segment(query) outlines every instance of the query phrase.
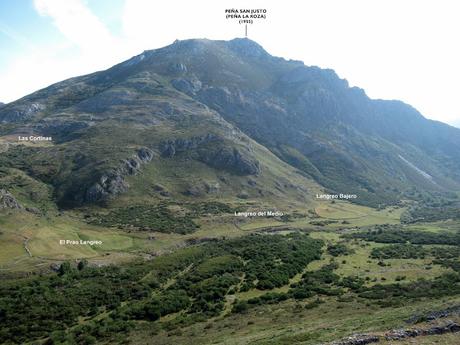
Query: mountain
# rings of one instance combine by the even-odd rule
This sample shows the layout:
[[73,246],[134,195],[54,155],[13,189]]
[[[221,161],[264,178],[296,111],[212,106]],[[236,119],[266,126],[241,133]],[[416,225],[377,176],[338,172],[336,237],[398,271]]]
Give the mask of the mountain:
[[[229,198],[309,201],[322,188],[334,193],[357,194],[355,202],[373,206],[396,202],[413,190],[440,192],[460,189],[460,130],[425,118],[414,108],[402,102],[369,99],[361,88],[351,87],[332,70],[306,66],[301,62],[271,56],[260,45],[248,39],[225,41],[191,39],[174,43],[164,48],[147,51],[107,70],[62,81],[0,108],[0,136],[10,144],[0,157],[1,166],[8,170],[6,174],[24,174],[38,185],[47,185],[46,199],[65,208],[97,203],[106,203],[125,195],[143,201],[146,193],[156,200],[167,198]],[[29,145],[17,145],[18,136],[45,137]]]

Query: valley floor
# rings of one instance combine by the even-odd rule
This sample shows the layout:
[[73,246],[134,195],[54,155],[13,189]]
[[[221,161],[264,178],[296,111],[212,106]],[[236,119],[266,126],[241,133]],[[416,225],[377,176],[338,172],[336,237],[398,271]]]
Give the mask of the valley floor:
[[[419,240],[426,233],[442,236],[458,234],[460,223],[453,221],[401,225],[399,219],[404,209],[395,207],[378,210],[342,202],[321,202],[306,210],[295,206],[284,212],[292,216],[288,219],[260,217],[252,218],[237,217],[233,214],[203,214],[195,220],[200,226],[197,231],[185,234],[139,231],[100,226],[86,222],[81,212],[67,212],[55,217],[38,217],[29,213],[11,211],[0,219],[0,275],[7,279],[0,286],[6,289],[18,278],[26,276],[33,280],[38,272],[49,274],[50,267],[57,267],[64,261],[77,262],[87,258],[90,266],[105,267],[110,264],[120,266],[132,262],[154,264],[161,257],[206,243],[212,238],[236,239],[254,233],[265,235],[308,234],[308,238],[323,241],[322,255],[291,276],[288,282],[269,288],[260,288],[255,285],[242,289],[244,278],[225,293],[221,305],[216,304],[216,311],[208,312],[206,317],[189,317],[190,310],[181,308],[160,314],[158,320],[150,321],[142,317],[128,316],[133,327],[121,332],[123,336],[110,336],[88,338],[102,344],[191,344],[320,344],[340,340],[357,333],[384,336],[385,332],[402,328],[425,327],[447,321],[460,322],[460,307],[457,312],[429,323],[421,320],[407,324],[409,319],[460,305],[459,281],[455,281],[452,289],[444,287],[442,278],[458,272],[458,246],[434,242],[417,244],[424,255],[413,254],[405,242],[380,241],[377,236],[383,232],[396,234],[400,231],[417,234]],[[152,296],[166,293],[193,276],[201,266],[192,262],[159,285],[153,286]],[[460,332],[392,341],[386,341],[382,336],[380,344],[458,344]],[[78,325],[66,328],[70,335],[78,327],[97,323],[113,314],[105,307],[92,312],[91,316],[80,316]],[[293,291],[303,284],[318,284],[314,293],[298,299]],[[60,240],[102,240],[102,245],[61,245]],[[20,342],[31,344],[73,344],[67,340],[50,342],[48,337],[40,336],[34,340]],[[434,294],[411,294],[411,289],[418,291],[425,281],[433,282]],[[131,300],[121,300],[118,313],[134,313]],[[224,272],[207,263],[210,276],[219,277]],[[146,270],[137,282],[149,282],[154,271]],[[271,293],[281,299],[274,303],[265,298]],[[326,270],[333,281],[315,274]],[[397,250],[409,250],[407,255],[398,255]],[[240,311],[235,311],[239,303],[247,306]],[[14,345],[17,340],[5,341]],[[452,253],[449,257],[439,252]]]

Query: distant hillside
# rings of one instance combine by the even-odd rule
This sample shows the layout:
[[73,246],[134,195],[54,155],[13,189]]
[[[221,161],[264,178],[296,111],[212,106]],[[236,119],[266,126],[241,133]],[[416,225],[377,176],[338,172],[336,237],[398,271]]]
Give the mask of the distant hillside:
[[360,88],[351,87],[331,70],[305,66],[302,62],[273,57],[258,44],[248,39],[236,39],[229,41],[193,40],[177,41],[167,47],[144,52],[105,71],[65,80],[6,105],[0,111],[0,135],[7,138],[33,134],[53,138],[42,145],[11,145],[0,157],[0,166],[20,170],[36,180],[52,187],[50,198],[62,206],[70,207],[97,202],[105,202],[126,193],[139,198],[160,183],[165,190],[163,195],[179,198],[207,197],[253,198],[311,200],[320,184],[333,193],[357,194],[355,202],[376,206],[397,201],[410,189],[441,192],[460,189],[460,129],[426,119],[416,110],[400,101],[371,100]]

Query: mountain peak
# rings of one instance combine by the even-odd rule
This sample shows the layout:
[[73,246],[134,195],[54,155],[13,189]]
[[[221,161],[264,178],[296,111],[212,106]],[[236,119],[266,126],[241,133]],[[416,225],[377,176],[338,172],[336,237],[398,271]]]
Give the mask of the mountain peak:
[[235,38],[231,40],[213,40],[200,38],[181,40],[177,39],[171,44],[158,50],[169,51],[184,51],[191,52],[204,51],[208,49],[213,49],[217,47],[225,47],[233,51],[242,56],[257,58],[270,56],[261,45],[254,41],[247,38]]
[[270,55],[266,51],[261,45],[254,41],[247,38],[236,38],[227,42],[227,43],[231,49],[237,52],[242,55],[252,57],[266,57]]

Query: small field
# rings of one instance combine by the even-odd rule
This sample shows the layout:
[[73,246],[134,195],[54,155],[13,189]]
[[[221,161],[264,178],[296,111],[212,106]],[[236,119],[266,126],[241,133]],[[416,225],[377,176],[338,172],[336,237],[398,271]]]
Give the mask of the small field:
[[404,209],[391,207],[380,210],[344,202],[342,201],[335,201],[334,203],[328,202],[322,202],[315,208],[315,212],[323,219],[342,221],[344,220],[350,223],[348,226],[363,226],[375,224],[381,224],[385,223],[396,224],[400,222],[400,216]]

